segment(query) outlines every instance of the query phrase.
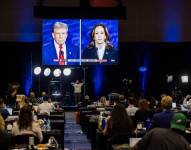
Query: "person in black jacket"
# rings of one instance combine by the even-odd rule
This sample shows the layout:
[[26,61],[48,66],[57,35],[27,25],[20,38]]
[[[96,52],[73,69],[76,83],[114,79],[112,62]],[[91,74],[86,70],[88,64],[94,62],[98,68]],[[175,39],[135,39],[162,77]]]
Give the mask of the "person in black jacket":
[[14,82],[9,85],[8,93],[6,99],[6,105],[10,107],[15,108],[16,106],[16,96],[18,93],[20,85],[16,82]]

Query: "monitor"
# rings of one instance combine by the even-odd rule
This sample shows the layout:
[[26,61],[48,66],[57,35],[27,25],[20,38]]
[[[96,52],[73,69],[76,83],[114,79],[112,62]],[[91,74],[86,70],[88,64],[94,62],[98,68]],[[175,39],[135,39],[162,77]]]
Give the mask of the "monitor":
[[42,26],[42,64],[45,65],[114,65],[118,64],[118,49],[119,51],[118,42],[118,20],[91,19],[44,19]]

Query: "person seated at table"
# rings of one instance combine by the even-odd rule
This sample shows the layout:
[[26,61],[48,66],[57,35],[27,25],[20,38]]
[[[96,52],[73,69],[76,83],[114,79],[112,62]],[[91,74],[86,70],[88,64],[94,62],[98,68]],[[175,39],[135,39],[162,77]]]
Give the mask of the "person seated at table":
[[[109,141],[114,144],[119,144],[121,139],[121,137],[119,140],[118,136],[128,134],[130,135],[133,134],[134,128],[133,123],[131,119],[126,112],[125,107],[121,104],[116,104],[113,109],[111,113],[111,116],[109,116],[106,118],[106,122],[105,127],[102,132],[103,134],[102,136],[98,136],[97,142],[98,148],[98,149],[101,148],[106,149],[106,145],[107,141]],[[122,139],[126,141],[129,139]]]
[[187,95],[183,100],[182,104],[185,109],[187,109],[188,114],[190,111],[191,113],[191,95]]
[[127,103],[124,95],[122,94],[120,94],[119,97],[119,102],[126,107],[126,103]]
[[134,106],[135,101],[134,97],[128,97],[128,108],[127,106],[126,110],[129,116],[135,116],[135,114],[138,109],[138,108]]
[[20,109],[20,111],[18,121],[14,122],[13,125],[12,134],[16,136],[16,135],[31,134],[38,137],[40,142],[42,142],[43,138],[42,133],[42,131],[40,127],[37,123],[33,121],[33,116],[32,112],[31,107],[30,107],[26,105],[24,106]]
[[39,104],[38,107],[38,113],[43,114],[51,115],[50,114],[51,111],[52,113],[55,109],[55,107],[51,101],[51,98],[48,96],[44,96],[43,99],[43,103]]
[[106,105],[106,101],[107,101],[105,96],[101,96],[100,100],[99,101],[98,106],[102,106],[105,107]]
[[9,116],[11,115],[9,113],[5,106],[4,101],[4,99],[2,98],[0,98],[0,113],[2,116],[4,120]]
[[[63,110],[60,102],[54,102],[53,107],[54,105],[54,111],[57,112],[62,112]],[[50,101],[50,103],[51,103],[51,102]]]
[[116,133],[128,132],[130,133],[134,131],[134,128],[133,123],[131,119],[127,114],[125,108],[122,104],[119,104],[115,105],[111,113],[111,116],[108,116],[106,120],[106,125],[103,131],[103,134],[109,137]]
[[187,119],[185,115],[181,113],[175,113],[172,119],[170,124],[170,128],[155,128],[151,130],[134,146],[134,150],[191,150],[191,148],[186,140],[183,135],[184,135],[185,132]]
[[134,124],[137,125],[137,123],[144,123],[147,119],[152,120],[153,116],[153,112],[150,110],[149,105],[146,99],[140,99],[138,103],[138,110],[136,111],[134,121],[135,121]]
[[161,105],[163,109],[163,112],[157,113],[153,116],[153,127],[168,128],[170,128],[170,122],[173,116],[174,112],[171,110],[172,106],[172,97],[168,96],[164,96],[163,98],[162,96]]
[[3,118],[0,114],[0,150],[8,150],[10,148],[11,144],[11,135],[6,132],[5,129],[5,123]]
[[26,105],[29,105],[29,101],[28,97],[27,97],[24,95],[23,94],[18,102],[18,105],[19,109],[20,109]]
[[81,105],[78,106],[85,106],[85,107],[91,104],[91,101],[89,95],[85,95],[83,100],[82,101]]
[[43,92],[42,90],[41,95],[40,97],[37,97],[37,104],[41,104],[43,101],[43,97],[47,96],[47,94],[44,90]]
[[36,92],[31,91],[29,95],[29,102],[33,104],[31,105],[37,105],[37,99],[35,93]]

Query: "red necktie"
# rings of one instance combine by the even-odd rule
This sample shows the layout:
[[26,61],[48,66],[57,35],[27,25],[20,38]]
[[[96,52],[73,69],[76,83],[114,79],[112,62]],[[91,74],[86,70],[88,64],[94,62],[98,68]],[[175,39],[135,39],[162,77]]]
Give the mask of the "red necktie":
[[62,45],[59,45],[59,65],[64,65],[64,56],[62,50]]

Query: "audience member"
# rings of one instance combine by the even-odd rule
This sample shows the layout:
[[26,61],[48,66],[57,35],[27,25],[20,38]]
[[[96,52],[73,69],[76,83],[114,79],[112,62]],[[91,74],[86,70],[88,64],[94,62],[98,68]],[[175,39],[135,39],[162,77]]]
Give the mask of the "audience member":
[[86,106],[91,104],[91,101],[89,95],[85,95],[83,100],[82,101],[82,106]]
[[191,112],[191,95],[187,95],[184,99],[183,102],[183,106],[186,110],[187,109],[188,112]]
[[115,105],[111,113],[111,116],[108,117],[106,121],[106,126],[103,131],[104,135],[108,136],[106,137],[111,137],[113,135],[117,133],[121,133],[128,132],[130,133],[133,132],[134,128],[131,118],[127,115],[125,108],[122,104],[118,104],[116,105]]
[[[26,105],[29,105],[29,99],[25,95],[18,95],[17,97],[18,97],[16,101],[18,102],[18,107],[20,109]],[[19,97],[18,96],[19,96]]]
[[45,114],[50,115],[50,112],[52,112],[56,109],[55,108],[52,102],[51,103],[51,98],[48,96],[44,96],[43,99],[43,103],[39,104],[38,107],[38,112],[41,114]]
[[6,132],[5,129],[5,123],[3,118],[0,114],[0,149],[3,150],[8,150],[10,148],[11,144],[11,135]]
[[10,115],[7,109],[6,108],[4,103],[4,99],[2,98],[0,98],[0,113],[2,116],[4,120]]
[[191,150],[189,144],[183,136],[186,126],[186,121],[187,119],[185,115],[181,113],[175,113],[171,121],[171,126],[170,124],[171,129],[159,128],[155,128],[151,130],[144,136],[142,140],[138,142],[134,148],[136,150],[148,150],[146,149],[153,150]]
[[138,109],[138,108],[134,106],[134,98],[132,97],[128,97],[128,107],[126,109],[128,115],[131,116],[135,116],[135,114]]
[[38,137],[40,142],[43,140],[42,132],[40,127],[37,123],[33,121],[33,116],[31,108],[28,106],[23,106],[20,110],[18,121],[13,123],[13,125],[12,134],[15,135],[31,134]]
[[[104,130],[102,131],[103,135],[97,135],[97,148],[100,149],[106,149],[108,145],[106,147],[107,142],[111,143],[112,144],[119,144],[125,140],[126,141],[130,137],[129,136],[133,134],[134,128],[133,124],[131,119],[126,112],[125,107],[121,104],[116,104],[113,109],[111,113],[111,116],[108,116],[106,119],[106,124]],[[122,137],[122,138],[119,137],[123,136]],[[125,139],[124,138],[125,135]],[[128,137],[126,137],[127,135]]]
[[8,94],[6,100],[6,105],[10,107],[15,108],[16,106],[16,96],[18,93],[19,88],[19,84],[17,82],[13,82],[13,83],[9,85]]
[[101,96],[100,100],[99,101],[98,105],[101,106],[105,107],[106,105],[106,97],[105,96]]
[[37,99],[35,93],[36,92],[31,91],[29,95],[29,102],[33,104],[31,105],[36,105],[37,103]]
[[43,97],[47,95],[48,94],[44,91],[42,91],[41,96],[37,98],[37,103],[40,104],[43,102]]
[[135,124],[140,123],[138,122],[144,123],[147,119],[151,120],[153,116],[153,112],[150,110],[149,105],[146,99],[140,99],[138,103],[138,108],[140,108],[136,111],[135,116]]
[[171,110],[172,106],[172,97],[168,96],[163,96],[161,101],[161,105],[163,109],[163,112],[157,113],[153,116],[153,127],[168,128],[170,128],[170,122],[173,116],[174,112]]

